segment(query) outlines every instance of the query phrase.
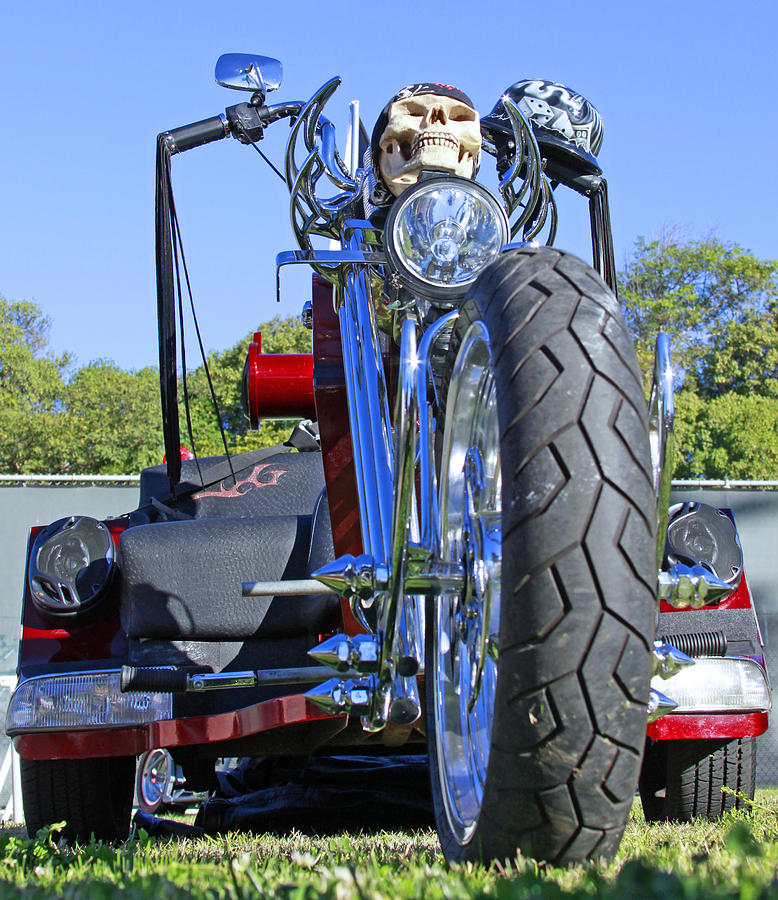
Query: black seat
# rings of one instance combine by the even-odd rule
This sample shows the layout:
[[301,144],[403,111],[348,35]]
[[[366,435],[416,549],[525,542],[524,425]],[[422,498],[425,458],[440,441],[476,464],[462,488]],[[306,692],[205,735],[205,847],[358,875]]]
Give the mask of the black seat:
[[[281,453],[249,465],[231,476],[192,493],[177,504],[176,513],[193,518],[148,522],[128,528],[121,536],[118,549],[121,619],[131,639],[218,641],[287,637],[326,630],[340,606],[334,594],[293,597],[242,597],[242,582],[301,579],[334,556],[332,537],[320,453]],[[142,497],[151,502],[162,483],[153,469],[142,483]]]

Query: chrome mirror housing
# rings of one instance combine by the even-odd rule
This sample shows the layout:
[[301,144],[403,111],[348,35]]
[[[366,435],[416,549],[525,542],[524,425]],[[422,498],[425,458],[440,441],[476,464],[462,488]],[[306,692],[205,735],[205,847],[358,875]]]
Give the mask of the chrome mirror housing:
[[230,53],[219,56],[215,69],[215,80],[222,86],[233,89],[260,92],[264,94],[278,89],[282,83],[283,69],[282,63],[278,59],[252,54]]

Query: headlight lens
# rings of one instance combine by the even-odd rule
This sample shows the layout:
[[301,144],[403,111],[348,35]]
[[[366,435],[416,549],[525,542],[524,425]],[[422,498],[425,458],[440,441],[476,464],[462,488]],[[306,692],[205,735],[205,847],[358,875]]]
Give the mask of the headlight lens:
[[740,657],[701,657],[696,659],[694,664],[667,679],[655,676],[650,685],[679,704],[673,713],[716,713],[758,711],[769,711],[771,707],[771,694],[764,669],[752,659]]
[[480,273],[498,254],[508,239],[509,231],[506,213],[489,191],[474,182],[450,176],[426,178],[402,194],[394,203],[387,219],[385,230],[386,253],[392,265],[411,289],[423,295],[448,301],[463,296]]
[[172,695],[142,691],[121,693],[120,671],[104,671],[34,677],[19,684],[10,701],[6,721],[6,730],[11,733],[47,730],[98,728],[123,725],[139,725],[172,718]]

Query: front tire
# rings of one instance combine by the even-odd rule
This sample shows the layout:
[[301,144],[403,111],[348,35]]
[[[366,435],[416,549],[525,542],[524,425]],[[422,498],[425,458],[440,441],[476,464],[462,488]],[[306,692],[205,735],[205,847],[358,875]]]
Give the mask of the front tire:
[[480,277],[455,326],[440,468],[443,557],[464,564],[469,575],[464,596],[436,598],[428,603],[427,652],[427,707],[433,801],[443,851],[450,861],[506,859],[521,853],[558,864],[614,854],[618,846],[637,784],[645,735],[655,611],[656,568],[654,506],[646,410],[634,349],[614,296],[592,269],[574,257],[548,248],[524,248],[504,254]]
[[34,839],[39,829],[63,821],[67,822],[61,835],[70,842],[87,843],[93,838],[109,842],[125,840],[129,831],[135,773],[135,757],[109,757],[103,758],[64,760],[21,760],[22,793],[25,818],[28,835]]

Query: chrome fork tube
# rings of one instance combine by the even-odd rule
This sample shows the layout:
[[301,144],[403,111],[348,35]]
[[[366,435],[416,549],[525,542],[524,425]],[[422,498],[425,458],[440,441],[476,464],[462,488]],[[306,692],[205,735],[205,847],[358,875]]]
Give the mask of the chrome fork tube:
[[[374,314],[368,271],[352,268],[347,275],[339,312],[344,356],[344,365],[364,550],[378,563],[390,562],[393,544],[394,492],[394,463],[387,391]],[[415,676],[405,677],[396,673],[395,659],[414,659],[414,627],[397,629],[398,612],[402,618],[401,625],[409,624],[402,608],[402,596],[391,590],[381,597],[378,627],[380,638],[379,689],[391,697],[388,707],[390,717],[407,722],[415,708],[411,721],[419,717],[420,707]],[[349,250],[362,248],[358,231],[344,242]],[[398,700],[398,707],[393,709],[393,700]]]
[[440,318],[426,331],[419,345],[415,368],[417,405],[419,426],[420,502],[421,523],[420,544],[432,557],[439,558],[441,550],[441,537],[439,531],[438,494],[434,454],[431,438],[432,430],[432,414],[427,398],[427,389],[429,373],[429,359],[432,348],[442,332],[458,318],[459,310],[453,310]]
[[[380,562],[388,561],[392,508],[392,473],[393,467],[389,410],[382,358],[379,350],[367,271],[353,267],[348,274],[339,313],[344,357],[344,367],[357,482],[364,551]],[[349,242],[349,249],[360,248],[359,236],[355,235]]]

